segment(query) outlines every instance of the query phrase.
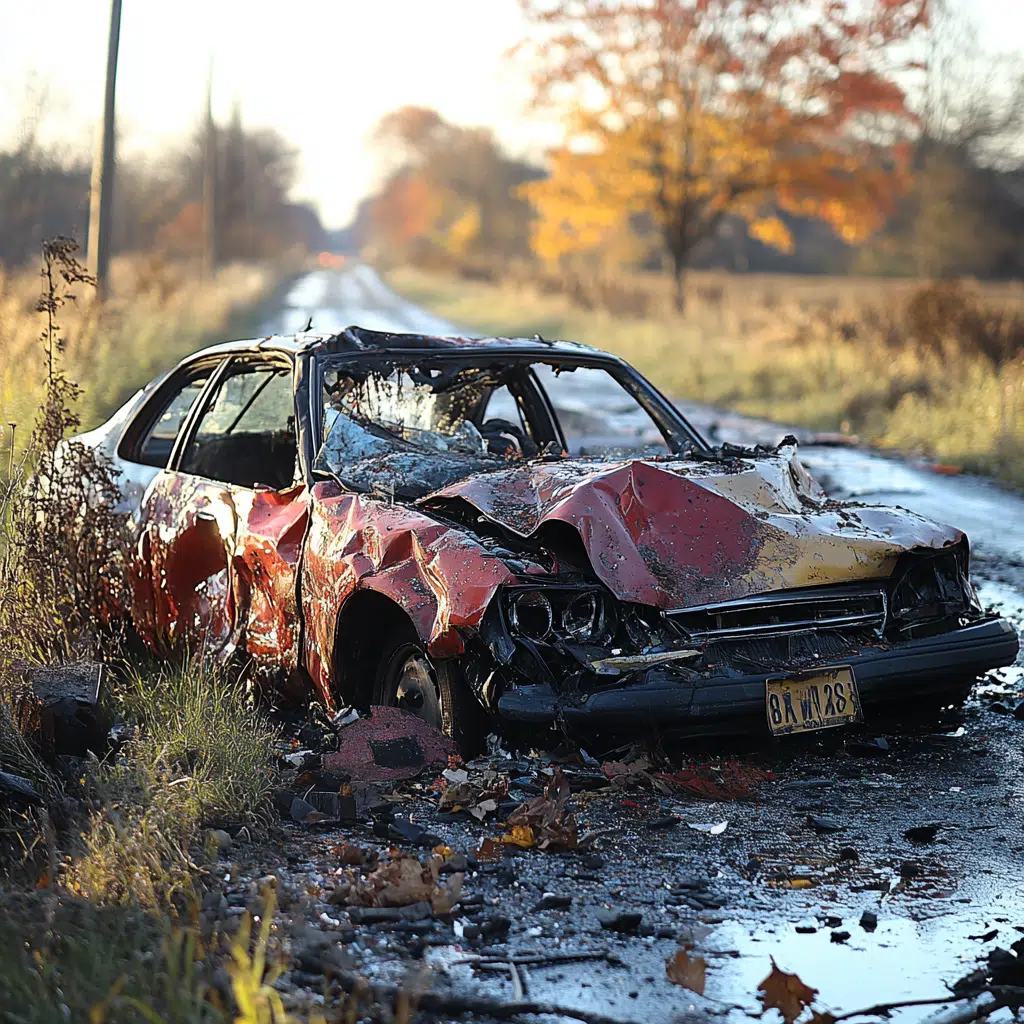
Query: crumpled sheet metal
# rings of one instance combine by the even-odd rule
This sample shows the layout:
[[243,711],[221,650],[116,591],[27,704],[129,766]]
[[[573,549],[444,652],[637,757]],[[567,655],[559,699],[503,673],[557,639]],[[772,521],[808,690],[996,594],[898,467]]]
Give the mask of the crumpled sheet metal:
[[406,612],[432,655],[443,658],[463,652],[462,628],[477,626],[498,587],[515,579],[511,571],[465,531],[442,524],[421,511],[346,492],[331,482],[314,485],[310,527],[302,567],[302,587],[307,669],[326,700],[332,704],[333,648],[339,609],[356,590],[371,590],[390,598]]
[[144,501],[142,523],[131,568],[134,624],[138,633],[151,648],[163,654],[182,644],[199,645],[214,653],[229,654],[244,633],[248,652],[260,662],[294,672],[298,666],[296,569],[308,515],[305,487],[279,492],[234,488],[182,474],[161,473],[154,481]]
[[304,486],[281,492],[257,491],[236,542],[234,559],[237,603],[246,608],[245,623],[246,650],[261,664],[271,664],[289,673],[297,671],[299,655],[296,572],[308,519],[308,493]]
[[596,574],[618,598],[672,610],[737,599],[774,590],[888,576],[900,554],[914,548],[940,548],[961,542],[963,534],[954,528],[939,526],[907,510],[833,503],[824,500],[818,490],[797,484],[802,479],[785,449],[780,455],[722,465],[676,460],[603,463],[581,461],[539,462],[465,479],[424,500],[426,506],[440,498],[462,498],[491,520],[526,538],[557,520],[578,531]]
[[233,632],[234,604],[229,579],[231,548],[236,528],[236,512],[230,491],[224,485],[180,474],[160,473],[154,480],[143,502],[140,530],[131,567],[133,621],[137,632],[153,650],[165,653],[182,643],[207,645],[215,651],[228,643]]

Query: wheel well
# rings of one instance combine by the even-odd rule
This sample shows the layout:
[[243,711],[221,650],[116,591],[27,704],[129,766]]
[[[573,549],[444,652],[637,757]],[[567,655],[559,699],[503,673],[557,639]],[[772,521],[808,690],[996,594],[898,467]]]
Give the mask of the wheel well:
[[398,642],[414,642],[420,638],[410,618],[400,606],[390,599],[374,591],[359,591],[345,603],[339,614],[335,633],[332,684],[336,700],[362,708],[368,707],[372,701],[374,678],[382,656]]

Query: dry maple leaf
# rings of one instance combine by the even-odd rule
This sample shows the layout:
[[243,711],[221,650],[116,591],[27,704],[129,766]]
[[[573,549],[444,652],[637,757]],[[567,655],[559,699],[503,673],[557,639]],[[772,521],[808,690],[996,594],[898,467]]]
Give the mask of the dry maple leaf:
[[[564,850],[575,849],[577,842],[577,828],[575,819],[568,807],[571,795],[569,783],[561,769],[557,769],[545,789],[543,795],[535,797],[518,808],[508,819],[508,824],[512,827],[509,836],[518,834],[517,828],[529,829],[539,849]],[[517,842],[516,840],[503,837],[502,842]]]
[[758,986],[759,997],[765,1011],[777,1008],[786,1022],[792,1022],[814,1001],[817,991],[804,983],[797,975],[780,970],[772,957],[772,971]]
[[537,843],[533,829],[527,825],[513,825],[509,831],[500,837],[500,842],[505,844],[518,846],[522,848],[531,848]]
[[706,972],[706,961],[701,957],[690,957],[685,950],[679,949],[675,955],[666,962],[666,975],[671,982],[703,996],[705,990]]

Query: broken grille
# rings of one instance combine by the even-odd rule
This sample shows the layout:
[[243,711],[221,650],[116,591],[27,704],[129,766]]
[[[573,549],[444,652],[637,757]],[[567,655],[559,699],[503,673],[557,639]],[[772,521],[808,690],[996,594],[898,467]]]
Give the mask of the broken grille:
[[887,600],[885,589],[880,585],[854,588],[824,587],[800,591],[778,592],[742,600],[708,605],[667,613],[668,619],[679,632],[692,640],[710,640],[781,635],[827,629],[847,629],[870,630],[881,635],[886,624]]

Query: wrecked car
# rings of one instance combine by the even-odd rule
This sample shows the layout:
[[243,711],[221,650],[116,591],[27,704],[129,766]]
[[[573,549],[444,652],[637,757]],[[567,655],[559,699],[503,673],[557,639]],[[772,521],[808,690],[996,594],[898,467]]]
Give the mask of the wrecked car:
[[131,570],[131,621],[150,648],[168,654],[187,645],[239,657],[290,693],[311,687],[327,707],[397,705],[438,726],[470,749],[492,728],[622,733],[656,730],[706,735],[755,730],[780,735],[846,725],[880,713],[886,704],[937,705],[963,697],[980,672],[1014,662],[1019,641],[1010,624],[983,611],[969,579],[969,542],[962,532],[901,509],[830,501],[804,469],[791,438],[774,449],[712,448],[652,385],[618,358],[575,343],[503,339],[472,340],[383,333],[353,327],[333,335],[310,333],[223,345],[195,354],[136,396],[104,426],[82,438],[111,454],[137,531]]

